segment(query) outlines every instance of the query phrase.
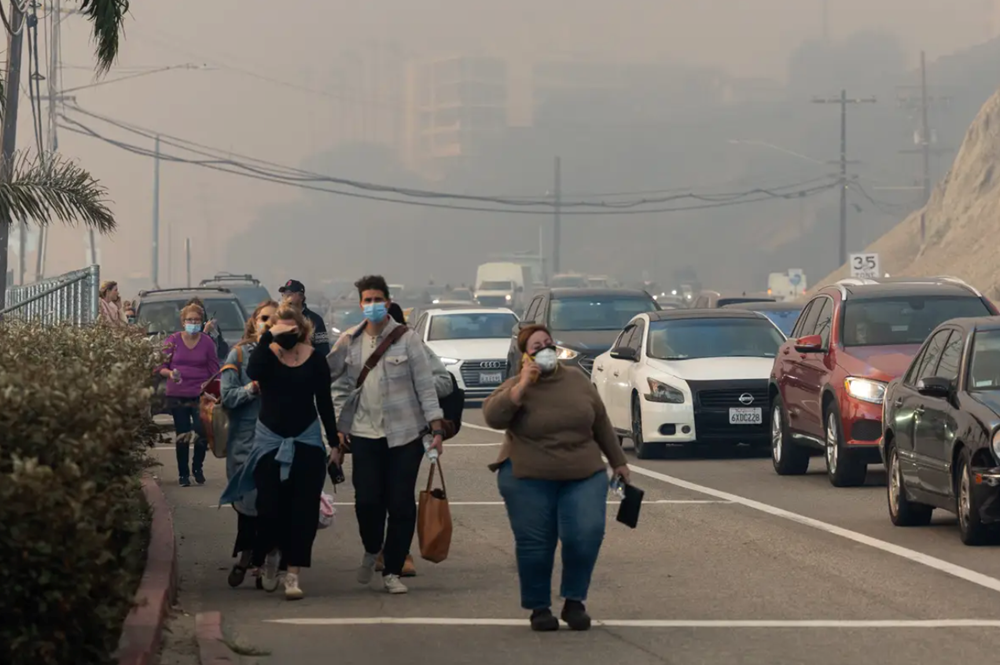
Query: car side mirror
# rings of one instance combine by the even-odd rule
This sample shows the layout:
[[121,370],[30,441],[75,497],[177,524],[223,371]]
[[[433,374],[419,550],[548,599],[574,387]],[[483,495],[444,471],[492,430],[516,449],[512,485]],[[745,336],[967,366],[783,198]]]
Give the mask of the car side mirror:
[[800,353],[811,353],[823,351],[823,343],[821,335],[807,335],[796,340],[795,345],[795,350]]
[[638,359],[636,350],[630,347],[616,347],[610,351],[610,357],[614,359],[625,360],[634,362]]
[[952,381],[943,377],[927,377],[917,381],[917,391],[922,395],[939,398],[947,398],[951,395],[953,387]]

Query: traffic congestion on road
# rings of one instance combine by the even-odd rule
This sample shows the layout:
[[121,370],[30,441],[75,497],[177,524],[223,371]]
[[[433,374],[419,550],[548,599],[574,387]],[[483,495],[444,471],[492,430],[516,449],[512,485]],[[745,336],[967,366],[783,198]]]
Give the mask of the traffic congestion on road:
[[[453,528],[451,552],[440,564],[421,559],[415,540],[401,591],[386,582],[389,598],[355,573],[359,548],[351,454],[343,457],[345,484],[325,484],[336,510],[332,528],[318,532],[304,600],[291,605],[247,582],[234,588],[225,582],[235,518],[219,502],[222,461],[206,461],[207,482],[191,488],[176,483],[173,445],[159,446],[160,480],[176,510],[185,611],[222,610],[236,633],[280,663],[326,663],[333,643],[343,662],[397,662],[418,652],[439,663],[483,663],[622,660],[641,663],[745,663],[942,662],[951,657],[990,657],[989,634],[1000,625],[989,610],[1000,587],[1000,564],[985,546],[997,542],[1000,441],[997,308],[972,286],[952,278],[842,280],[799,299],[768,296],[733,303],[715,292],[672,300],[666,292],[587,283],[519,290],[515,277],[506,286],[512,305],[497,306],[504,285],[492,273],[488,302],[450,300],[446,292],[399,300],[419,344],[466,399],[459,435],[446,439],[437,462],[445,473]],[[524,340],[538,329],[551,334],[549,348],[563,370],[586,376],[627,459],[627,483],[644,491],[637,529],[615,520],[620,497],[608,490],[605,533],[586,602],[591,639],[525,640],[523,549],[510,534],[516,518],[493,472],[511,451],[511,435],[489,426],[479,407],[496,390],[538,390],[521,376],[542,366]],[[380,299],[360,289],[325,307],[334,354],[373,321]],[[418,475],[421,490],[432,465],[425,459]],[[385,303],[398,297],[389,285]]]

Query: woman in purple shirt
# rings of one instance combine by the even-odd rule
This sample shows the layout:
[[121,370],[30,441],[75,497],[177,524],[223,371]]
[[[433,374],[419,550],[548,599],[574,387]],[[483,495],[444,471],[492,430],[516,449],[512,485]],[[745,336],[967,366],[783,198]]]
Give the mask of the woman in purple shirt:
[[194,432],[195,438],[193,461],[193,474],[197,484],[205,484],[203,465],[207,448],[199,416],[199,400],[203,385],[219,373],[219,361],[215,344],[210,337],[202,332],[204,323],[204,311],[196,305],[189,305],[181,310],[182,331],[171,335],[165,340],[164,349],[167,359],[159,371],[161,375],[168,380],[166,394],[173,418],[176,435],[176,451],[180,486],[190,487],[189,456],[189,433]]

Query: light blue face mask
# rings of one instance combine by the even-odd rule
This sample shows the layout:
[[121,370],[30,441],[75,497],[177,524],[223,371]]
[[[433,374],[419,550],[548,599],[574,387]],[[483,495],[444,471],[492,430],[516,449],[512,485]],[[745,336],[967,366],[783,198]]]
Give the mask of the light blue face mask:
[[185,325],[185,332],[191,335],[201,332],[202,328],[202,324],[195,324],[189,323]]
[[376,324],[381,323],[386,317],[388,312],[386,302],[377,302],[375,303],[366,303],[363,308],[365,318]]

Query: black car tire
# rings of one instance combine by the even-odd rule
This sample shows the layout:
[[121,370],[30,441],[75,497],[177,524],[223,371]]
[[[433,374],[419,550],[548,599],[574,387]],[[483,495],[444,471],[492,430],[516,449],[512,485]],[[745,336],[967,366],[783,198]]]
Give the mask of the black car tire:
[[780,394],[776,394],[773,401],[771,426],[772,430],[771,456],[773,468],[778,475],[802,475],[807,472],[810,459],[809,451],[805,448],[794,443],[790,436],[786,414]]
[[845,446],[844,439],[841,429],[841,420],[839,412],[835,404],[831,404],[824,410],[825,456],[827,473],[830,483],[835,487],[856,487],[864,484],[867,476],[867,464],[856,453]]
[[895,445],[890,445],[887,452],[887,480],[886,487],[887,505],[891,522],[897,527],[911,527],[926,526],[930,524],[935,507],[913,501],[909,499],[901,468],[898,451]]
[[660,445],[645,443],[642,436],[642,421],[641,408],[638,396],[634,395],[632,401],[632,433],[631,437],[636,455],[640,460],[655,459],[661,456],[664,446]]
[[979,512],[982,506],[973,490],[971,453],[967,447],[960,452],[958,468],[955,479],[955,490],[956,510],[961,541],[968,546],[980,546],[988,543],[994,535],[993,529],[982,522]]

